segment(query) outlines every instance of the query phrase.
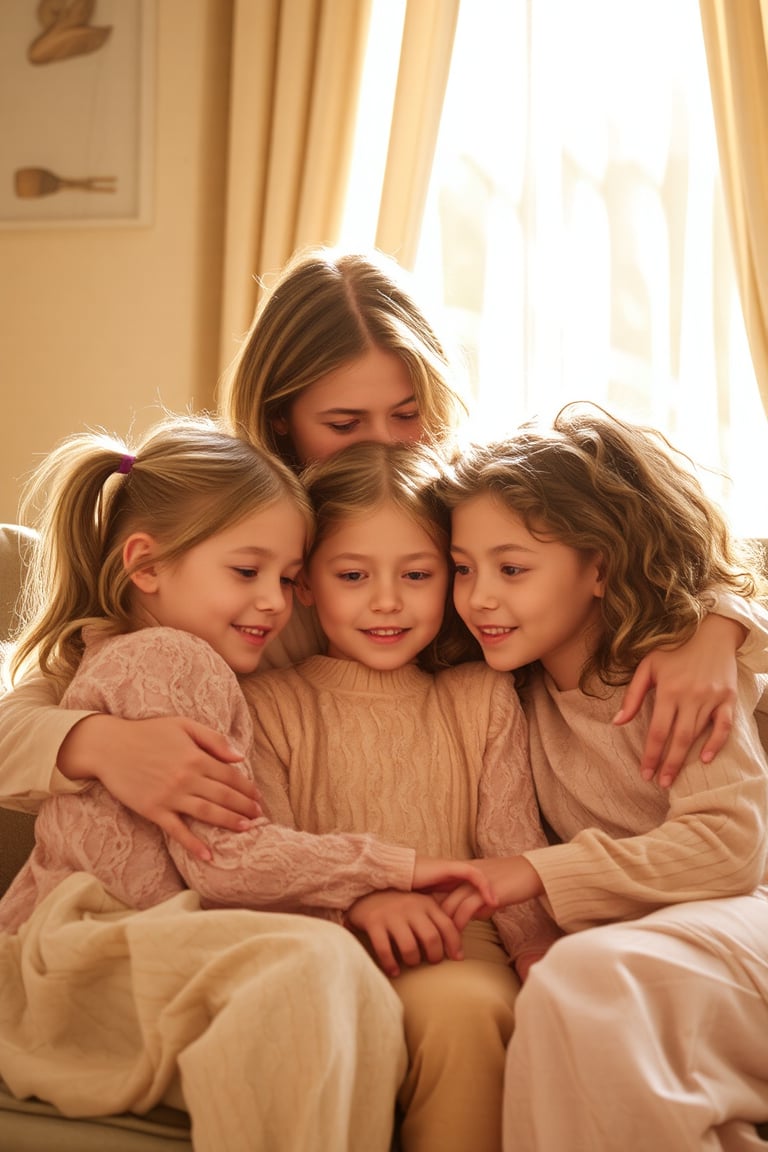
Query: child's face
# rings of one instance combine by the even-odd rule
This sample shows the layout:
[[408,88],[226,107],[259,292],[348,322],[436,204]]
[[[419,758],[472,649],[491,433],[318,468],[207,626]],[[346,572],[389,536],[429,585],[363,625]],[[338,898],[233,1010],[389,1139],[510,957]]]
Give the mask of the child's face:
[[386,442],[417,441],[423,436],[423,426],[407,369],[401,359],[392,353],[373,348],[362,356],[320,378],[300,393],[292,404],[288,415],[274,421],[275,432],[290,438],[296,457],[301,464],[322,460],[350,444],[361,440]]
[[173,564],[158,566],[135,580],[143,611],[155,624],[187,631],[207,641],[237,674],[253,672],[260,662],[265,645],[277,636],[289,619],[292,607],[293,582],[300,571],[305,540],[305,522],[292,501],[285,497],[197,545]]
[[356,661],[376,670],[393,670],[412,662],[439,632],[443,618],[449,578],[448,559],[419,525],[389,504],[375,511],[345,522],[319,545],[310,561],[307,574],[308,597],[315,605],[320,623],[329,642],[328,654],[336,658]]
[[550,674],[561,691],[576,687],[585,661],[594,648],[603,586],[597,557],[586,559],[582,553],[557,541],[543,542],[530,535],[521,519],[488,494],[466,500],[452,511],[452,551],[455,564],[454,597],[457,611],[481,645],[486,662],[496,670],[514,670],[538,659]]

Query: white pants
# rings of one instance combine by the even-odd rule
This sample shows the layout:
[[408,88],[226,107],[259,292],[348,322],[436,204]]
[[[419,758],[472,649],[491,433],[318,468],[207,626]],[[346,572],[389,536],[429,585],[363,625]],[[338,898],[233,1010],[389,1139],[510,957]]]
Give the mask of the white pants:
[[670,906],[637,921],[599,927],[560,940],[533,970],[517,1001],[515,1031],[507,1053],[503,1128],[505,1152],[698,1152],[721,1149],[731,1152],[768,1147],[756,1134],[755,1122],[768,1120],[768,902],[756,895]]

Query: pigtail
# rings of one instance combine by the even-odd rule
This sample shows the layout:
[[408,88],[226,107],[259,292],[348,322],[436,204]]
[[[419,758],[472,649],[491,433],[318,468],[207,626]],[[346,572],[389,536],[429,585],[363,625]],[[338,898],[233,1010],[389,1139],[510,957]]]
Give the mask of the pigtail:
[[27,669],[34,667],[63,685],[71,677],[83,653],[82,628],[86,623],[111,617],[113,625],[128,627],[127,606],[114,621],[114,605],[105,603],[104,589],[122,566],[121,549],[115,546],[114,524],[132,477],[125,474],[125,461],[131,459],[124,445],[105,436],[84,434],[72,437],[53,450],[25,489],[21,505],[21,521],[36,528],[38,535],[29,566],[21,607],[22,628],[16,639],[9,667],[12,684]]
[[100,434],[82,434],[70,438],[53,451],[29,482],[22,503],[22,520],[40,533],[26,586],[21,628],[9,666],[11,684],[30,668],[41,672],[63,688],[76,670],[84,650],[83,632],[86,626],[111,634],[127,633],[142,626],[133,583],[136,567],[127,570],[123,562],[124,544],[133,533],[147,533],[154,541],[152,564],[171,565],[200,543],[254,512],[287,497],[303,516],[309,538],[314,523],[307,497],[295,475],[280,460],[222,432],[219,423],[207,417],[168,417],[142,438],[136,458],[121,442]]

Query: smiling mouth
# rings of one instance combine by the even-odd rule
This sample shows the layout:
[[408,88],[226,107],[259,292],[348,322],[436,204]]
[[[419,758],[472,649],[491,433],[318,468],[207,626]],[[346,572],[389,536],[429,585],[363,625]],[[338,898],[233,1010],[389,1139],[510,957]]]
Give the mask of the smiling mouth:
[[253,627],[234,625],[233,627],[240,633],[248,636],[252,636],[256,638],[265,638],[272,629],[265,628]]
[[512,634],[516,629],[512,627],[492,626],[484,626],[478,628],[478,632],[481,638],[493,639],[503,637]]
[[404,635],[409,631],[409,629],[396,627],[384,628],[362,629],[363,633],[374,638],[391,639]]

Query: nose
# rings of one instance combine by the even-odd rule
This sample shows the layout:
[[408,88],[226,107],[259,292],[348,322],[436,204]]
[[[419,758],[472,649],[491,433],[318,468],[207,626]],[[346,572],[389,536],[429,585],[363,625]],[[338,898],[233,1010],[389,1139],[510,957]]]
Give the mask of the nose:
[[254,590],[254,605],[259,611],[276,614],[284,611],[288,603],[286,590],[280,580],[270,580]]
[[472,584],[469,595],[468,600],[470,607],[476,610],[485,610],[494,608],[498,606],[498,599],[494,590],[492,581],[488,577],[478,574]]
[[389,578],[379,578],[372,583],[370,599],[370,606],[373,611],[381,613],[387,613],[399,611],[401,607],[401,599],[396,581]]

